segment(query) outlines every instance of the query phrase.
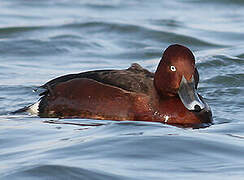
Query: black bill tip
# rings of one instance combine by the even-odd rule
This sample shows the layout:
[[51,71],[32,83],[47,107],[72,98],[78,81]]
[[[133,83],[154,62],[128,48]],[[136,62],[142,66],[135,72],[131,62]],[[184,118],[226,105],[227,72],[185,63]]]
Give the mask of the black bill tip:
[[199,112],[202,110],[200,106],[199,105],[195,105],[194,107],[194,111]]

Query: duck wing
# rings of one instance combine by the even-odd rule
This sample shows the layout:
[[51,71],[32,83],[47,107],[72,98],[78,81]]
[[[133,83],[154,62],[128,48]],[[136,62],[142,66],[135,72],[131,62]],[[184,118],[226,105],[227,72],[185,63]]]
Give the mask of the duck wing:
[[135,63],[133,63],[128,69],[122,70],[100,70],[90,71],[74,74],[70,74],[58,77],[54,79],[49,81],[40,87],[45,89],[47,90],[43,92],[39,95],[41,96],[45,95],[52,91],[52,90],[57,84],[78,78],[85,78],[94,80],[99,82],[102,83],[121,88],[128,91],[148,94],[151,90],[153,87],[153,83],[154,73],[151,72],[146,69],[142,68],[139,64]]

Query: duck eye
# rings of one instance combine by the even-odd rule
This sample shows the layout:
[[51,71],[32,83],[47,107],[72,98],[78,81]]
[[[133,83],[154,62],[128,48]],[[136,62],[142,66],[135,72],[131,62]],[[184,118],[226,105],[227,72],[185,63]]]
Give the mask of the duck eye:
[[176,71],[176,67],[174,66],[170,66],[170,70],[172,71]]

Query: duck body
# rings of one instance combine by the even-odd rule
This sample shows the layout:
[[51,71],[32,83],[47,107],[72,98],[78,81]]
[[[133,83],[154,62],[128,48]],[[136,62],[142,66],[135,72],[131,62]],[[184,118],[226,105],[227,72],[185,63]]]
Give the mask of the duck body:
[[153,91],[153,78],[154,74],[144,69],[137,64],[133,64],[131,67],[125,70],[104,70],[92,71],[76,74],[63,76],[46,83],[42,87],[48,90],[41,94],[42,96],[39,106],[39,116],[44,117],[73,117],[99,119],[122,120],[136,120],[139,115],[137,109],[136,109],[139,104],[143,104],[144,108],[141,112],[149,113],[150,105],[150,96]]
[[142,67],[138,64],[132,64],[132,66],[124,70],[104,70],[90,71],[77,74],[73,74],[62,76],[52,80],[41,86],[45,91],[39,95],[42,95],[38,104],[38,116],[43,117],[76,118],[88,118],[95,119],[118,120],[147,121],[161,122],[169,124],[184,125],[207,123],[212,123],[212,115],[209,107],[200,95],[196,93],[199,76],[195,64],[195,60],[189,49],[180,45],[172,45],[165,51],[163,56],[155,73],[152,73]]

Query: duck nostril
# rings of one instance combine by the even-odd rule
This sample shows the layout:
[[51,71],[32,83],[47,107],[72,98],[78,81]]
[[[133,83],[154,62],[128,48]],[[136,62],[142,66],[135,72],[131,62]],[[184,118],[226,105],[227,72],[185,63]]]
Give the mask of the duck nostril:
[[199,105],[195,105],[194,107],[194,111],[199,112],[201,111],[201,109]]

